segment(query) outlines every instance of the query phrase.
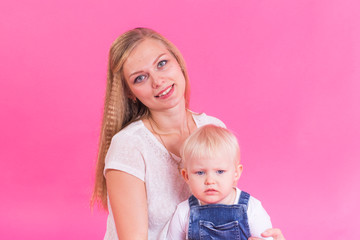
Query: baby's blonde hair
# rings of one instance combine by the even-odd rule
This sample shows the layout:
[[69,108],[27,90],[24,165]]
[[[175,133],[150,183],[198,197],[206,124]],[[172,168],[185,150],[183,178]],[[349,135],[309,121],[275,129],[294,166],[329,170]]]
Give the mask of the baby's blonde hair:
[[216,157],[221,157],[226,154],[229,154],[234,160],[234,164],[240,164],[240,150],[239,145],[237,139],[234,134],[225,128],[213,125],[206,125],[199,128],[192,133],[185,141],[181,151],[182,160],[184,165],[186,165],[186,161],[190,159],[194,159]]

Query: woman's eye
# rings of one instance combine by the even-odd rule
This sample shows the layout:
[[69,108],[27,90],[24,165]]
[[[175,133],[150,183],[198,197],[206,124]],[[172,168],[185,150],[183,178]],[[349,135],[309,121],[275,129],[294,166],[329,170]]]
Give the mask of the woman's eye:
[[200,176],[205,174],[204,171],[199,171],[195,172],[195,174]]
[[146,77],[145,75],[141,75],[137,76],[134,80],[134,83],[138,83],[143,81]]
[[222,170],[217,170],[216,172],[219,174],[222,174],[226,171]]
[[165,66],[168,61],[167,60],[163,60],[158,63],[158,68],[162,68],[161,67]]

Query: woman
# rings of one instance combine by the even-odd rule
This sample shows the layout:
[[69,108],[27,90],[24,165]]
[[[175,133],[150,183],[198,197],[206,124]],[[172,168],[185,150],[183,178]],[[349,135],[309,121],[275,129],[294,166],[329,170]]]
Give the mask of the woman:
[[[114,42],[110,50],[106,96],[95,185],[92,201],[100,200],[103,206],[109,210],[109,214],[105,239],[163,239],[166,232],[166,224],[173,213],[177,204],[189,197],[189,190],[178,172],[179,164],[179,149],[184,141],[195,128],[208,124],[225,126],[220,120],[203,114],[195,114],[187,109],[189,101],[189,89],[188,76],[183,58],[175,46],[159,34],[150,29],[136,28],[123,34]],[[283,239],[281,234],[276,239]],[[274,230],[277,235],[279,230]]]

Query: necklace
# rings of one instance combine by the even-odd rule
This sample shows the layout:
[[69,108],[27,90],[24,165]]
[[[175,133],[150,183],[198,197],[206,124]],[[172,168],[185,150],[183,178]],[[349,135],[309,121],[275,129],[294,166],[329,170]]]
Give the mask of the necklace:
[[[179,171],[180,171],[180,167],[179,162],[175,160],[172,154],[168,149],[168,148],[165,143],[162,137],[160,136],[163,134],[158,133],[154,128],[152,123],[153,121],[156,126],[157,126],[158,130],[159,128],[157,124],[150,115],[148,118],[150,125],[150,126],[152,130],[159,138],[161,142],[167,151],[171,158],[175,163],[177,163]],[[188,121],[186,116],[186,122],[188,133],[189,136],[190,134],[191,133]]]

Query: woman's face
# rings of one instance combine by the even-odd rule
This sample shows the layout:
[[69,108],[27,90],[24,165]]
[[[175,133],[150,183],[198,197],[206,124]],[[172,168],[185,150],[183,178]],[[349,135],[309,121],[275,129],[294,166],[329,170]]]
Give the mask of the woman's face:
[[185,90],[185,78],[178,63],[174,57],[160,41],[155,39],[146,39],[133,50],[124,64],[123,69],[124,76],[133,95],[152,111],[160,111],[173,108],[181,104],[185,104],[184,94]]

